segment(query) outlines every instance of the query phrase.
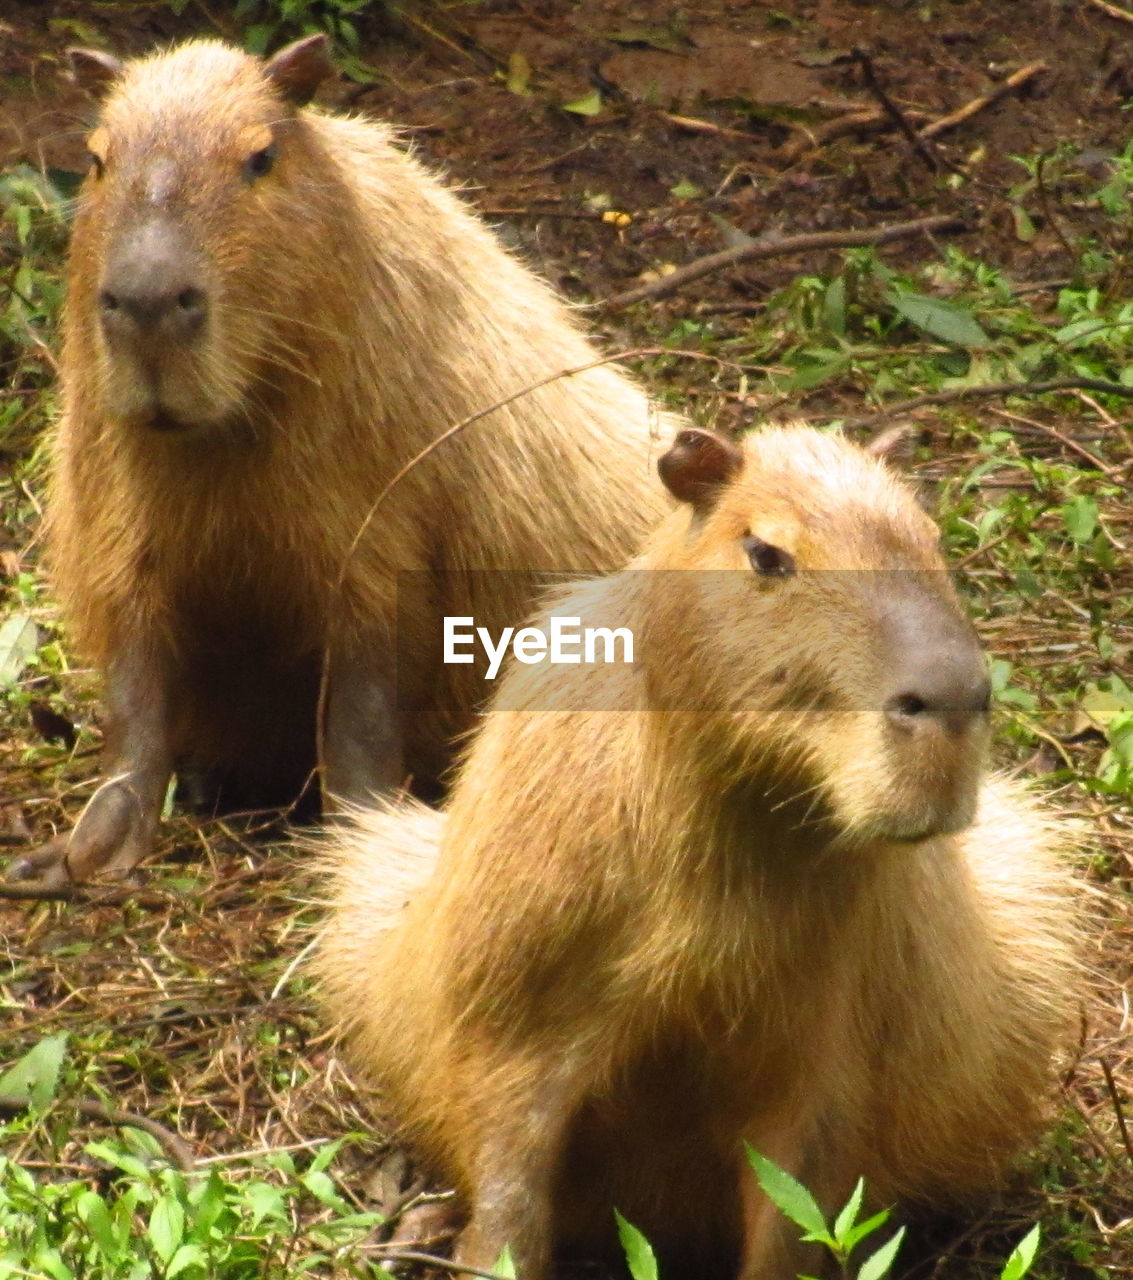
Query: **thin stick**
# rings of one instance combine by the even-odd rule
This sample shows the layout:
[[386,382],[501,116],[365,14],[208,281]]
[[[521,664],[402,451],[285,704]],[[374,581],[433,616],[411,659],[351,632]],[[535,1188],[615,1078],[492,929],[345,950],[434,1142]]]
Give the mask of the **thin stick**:
[[[778,153],[783,160],[793,163],[809,151],[817,149],[842,136],[861,131],[878,131],[893,123],[891,115],[882,109],[872,108],[849,112],[812,128],[796,125],[798,134],[783,144]],[[906,119],[920,124],[927,119],[926,113],[918,110],[907,110],[903,112]]]
[[371,1247],[379,1251],[383,1261],[395,1261],[416,1262],[446,1270],[458,1274],[466,1274],[484,1278],[484,1280],[509,1280],[500,1273],[453,1261],[422,1252],[399,1249],[387,1249],[381,1244]]
[[663,111],[657,112],[661,119],[685,131],[746,141],[752,144],[756,140],[754,134],[698,118],[684,116]]
[[1112,1072],[1107,1058],[1101,1057],[1100,1062],[1114,1109],[1119,1129],[1126,1152],[1132,1164],[1133,1162],[1133,1146],[1127,1126],[1123,1106],[1117,1091]]
[[696,279],[737,265],[800,252],[881,244],[922,234],[965,230],[967,225],[960,219],[949,215],[937,215],[909,222],[885,225],[870,229],[804,233],[794,236],[762,238],[753,243],[703,256],[660,279],[610,297],[602,305],[607,309],[620,309],[644,300],[667,296]]
[[878,81],[872,60],[866,50],[860,47],[853,50],[853,57],[861,69],[868,89],[877,99],[884,110],[907,140],[914,151],[932,172],[937,172],[941,166],[941,160],[929,147],[923,131],[918,134],[906,117],[890,98]]
[[936,120],[920,129],[917,136],[922,140],[929,140],[954,127],[987,108],[1047,69],[1048,63],[1038,62],[1026,66],[1013,73],[991,91],[972,100],[955,111]]
[[1107,15],[1115,19],[1131,23],[1133,23],[1133,13],[1118,6],[1107,2],[1107,0],[1089,0],[1090,3]]
[[[192,1170],[196,1165],[195,1155],[181,1137],[160,1123],[144,1116],[107,1107],[93,1100],[85,1099],[75,1103],[78,1113],[87,1118],[98,1120],[116,1127],[132,1127],[147,1132],[157,1140],[172,1162],[183,1171]],[[7,1114],[20,1114],[29,1107],[31,1100],[14,1095],[0,1095],[0,1112]]]
[[1059,379],[1030,382],[1008,381],[978,385],[923,395],[895,403],[869,416],[852,420],[851,425],[857,427],[873,425],[895,415],[928,405],[946,404],[962,400],[1014,395],[1036,395],[1059,391],[1082,389],[1133,398],[1133,388],[1101,379],[1068,377]]
[[1023,418],[1005,410],[992,408],[992,412],[1011,421],[1025,425],[1057,441],[1071,451],[1076,453],[1104,475],[1111,476],[1121,471],[1125,464],[1108,465],[1101,461],[1097,456],[1073,439],[1051,426],[1029,418]]

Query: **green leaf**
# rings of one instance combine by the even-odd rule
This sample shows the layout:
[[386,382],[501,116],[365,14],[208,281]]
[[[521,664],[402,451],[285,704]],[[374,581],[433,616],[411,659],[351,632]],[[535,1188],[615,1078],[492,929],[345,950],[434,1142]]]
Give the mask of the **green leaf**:
[[843,1208],[838,1214],[833,1226],[833,1237],[848,1250],[848,1246],[844,1245],[845,1237],[856,1221],[863,1200],[865,1184],[864,1179],[859,1178],[857,1185]]
[[95,1243],[110,1262],[117,1259],[121,1251],[121,1246],[106,1204],[102,1197],[92,1190],[84,1190],[75,1203],[75,1211],[78,1218],[86,1227]]
[[696,199],[702,197],[704,193],[703,189],[694,183],[683,180],[671,189],[669,193],[680,199]]
[[830,1238],[822,1212],[808,1190],[786,1171],[745,1144],[748,1159],[764,1192],[785,1215],[815,1239],[824,1241]]
[[1098,527],[1098,510],[1096,502],[1086,495],[1079,495],[1062,505],[1062,517],[1069,536],[1079,546],[1089,543]]
[[208,1275],[209,1257],[199,1245],[193,1244],[183,1244],[176,1249],[166,1268],[163,1280],[171,1280],[190,1267],[199,1267],[203,1275]]
[[506,1245],[491,1269],[499,1275],[505,1277],[509,1280],[516,1280],[516,1270],[510,1247]]
[[586,95],[571,102],[562,104],[562,110],[583,116],[592,117],[598,115],[602,109],[603,104],[600,92],[595,89]]
[[946,342],[965,347],[981,347],[989,344],[988,336],[968,311],[944,300],[902,289],[888,291],[886,300],[910,323],[932,336]]
[[878,1280],[888,1274],[905,1233],[905,1228],[901,1227],[891,1239],[866,1260],[859,1270],[857,1280]]
[[658,1280],[658,1269],[655,1254],[644,1234],[615,1210],[615,1215],[619,1236],[632,1280]]
[[163,1263],[168,1264],[180,1245],[184,1234],[185,1216],[183,1207],[174,1195],[167,1194],[157,1200],[151,1213],[148,1226],[148,1235],[155,1252]]
[[36,656],[38,645],[38,629],[34,620],[28,614],[14,614],[5,620],[0,627],[0,687],[12,684],[18,679],[23,670]]
[[832,332],[844,337],[846,330],[846,314],[845,305],[846,297],[845,276],[837,276],[826,288],[823,299],[823,317],[826,325]]
[[857,1244],[878,1229],[888,1221],[891,1215],[891,1209],[884,1209],[861,1223],[851,1228],[842,1242],[847,1254],[853,1250]]
[[508,63],[508,72],[506,82],[507,89],[513,94],[524,96],[529,94],[529,83],[531,75],[531,67],[523,54],[517,51],[510,55]]
[[67,1039],[66,1033],[43,1038],[17,1062],[0,1077],[0,1093],[26,1097],[37,1110],[45,1109],[55,1097]]
[[1036,1257],[1041,1238],[1041,1227],[1037,1223],[1013,1251],[1007,1260],[1001,1273],[1000,1280],[1020,1280],[1028,1272]]

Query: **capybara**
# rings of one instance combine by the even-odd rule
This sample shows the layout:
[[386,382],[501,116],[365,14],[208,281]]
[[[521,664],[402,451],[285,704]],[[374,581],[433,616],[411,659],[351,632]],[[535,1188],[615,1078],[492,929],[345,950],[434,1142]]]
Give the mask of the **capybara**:
[[56,438],[48,523],[50,568],[75,642],[107,679],[107,777],[70,833],[17,864],[14,875],[80,879],[133,866],[151,847],[170,775],[212,777],[236,804],[289,802],[303,787],[315,761],[316,707],[326,653],[323,791],[353,799],[442,773],[453,736],[468,728],[483,683],[474,667],[440,664],[441,616],[472,613],[501,625],[529,611],[543,570],[615,570],[668,505],[650,458],[656,416],[641,389],[614,367],[596,367],[530,390],[443,443],[400,481],[369,519],[375,501],[401,468],[447,429],[558,373],[599,359],[565,307],[381,124],[303,106],[331,69],[322,36],[292,44],[265,63],[219,41],[197,40],[131,63],[76,50],[77,69],[107,83],[71,241],[61,363],[63,411]]
[[794,1280],[798,1249],[745,1166],[744,1141],[800,1178],[832,1210],[863,1175],[877,1201],[960,1202],[993,1186],[1040,1120],[1075,991],[1077,911],[1065,830],[1009,780],[983,773],[990,696],[983,657],[944,569],[933,523],[885,462],[831,434],[769,427],[740,446],[688,429],[660,461],[663,480],[682,503],[623,573],[568,589],[541,617],[595,618],[635,636],[634,664],[511,665],[457,776],[446,815],[390,801],[327,839],[332,909],[315,966],[349,1051],[425,1160],[455,1187],[466,1215],[456,1259],[490,1267],[508,1244],[522,1280],[544,1280],[555,1256],[612,1248],[615,1207],[653,1241],[666,1279]]

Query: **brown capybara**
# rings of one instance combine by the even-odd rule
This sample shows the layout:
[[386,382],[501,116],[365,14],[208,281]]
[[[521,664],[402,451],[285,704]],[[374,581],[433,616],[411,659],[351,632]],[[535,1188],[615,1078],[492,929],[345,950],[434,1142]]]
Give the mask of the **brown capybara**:
[[59,880],[130,868],[150,850],[171,772],[212,777],[236,804],[288,802],[301,790],[315,761],[315,712],[326,653],[323,790],[357,799],[442,772],[453,736],[468,727],[483,683],[474,667],[441,664],[441,617],[473,613],[499,626],[528,612],[543,570],[609,570],[621,564],[668,503],[649,461],[656,416],[642,390],[614,367],[598,367],[536,387],[443,443],[396,485],[370,519],[374,502],[402,467],[448,428],[597,355],[565,309],[440,182],[396,145],[390,127],[303,106],[330,70],[323,37],[309,37],[263,62],[221,42],[199,40],[122,66],[105,55],[75,53],[78,69],[107,81],[70,249],[61,367],[63,410],[56,439],[48,521],[50,566],[76,644],[106,675],[108,714],[106,777],[71,833],[18,863],[14,875]]
[[1076,892],[1064,858],[1067,833],[1012,783],[983,775],[989,694],[983,658],[945,572],[934,525],[884,462],[834,436],[794,426],[760,431],[740,447],[705,432],[685,431],[661,462],[663,480],[682,502],[624,573],[571,588],[541,615],[625,629],[635,638],[633,662],[511,665],[457,778],[445,816],[411,802],[363,812],[327,844],[333,908],[315,965],[326,1000],[352,1054],[422,1157],[455,1187],[466,1217],[456,1259],[489,1268],[508,1245],[522,1280],[545,1280],[554,1256],[612,1249],[615,1207],[654,1242],[663,1277],[794,1280],[798,1251],[745,1164],[744,1141],[803,1180],[828,1210],[840,1205],[861,1174],[878,1201],[959,1202],[993,1186],[1040,1120],[1076,985]]

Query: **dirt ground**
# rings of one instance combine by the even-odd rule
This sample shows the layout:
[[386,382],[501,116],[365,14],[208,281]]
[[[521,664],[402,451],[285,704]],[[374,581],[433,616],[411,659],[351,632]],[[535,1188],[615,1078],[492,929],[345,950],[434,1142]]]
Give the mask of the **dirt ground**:
[[[1089,0],[927,0],[919,4],[802,0],[677,8],[653,0],[491,0],[463,5],[372,6],[356,18],[362,42],[319,102],[400,122],[417,152],[446,171],[538,270],[579,304],[599,304],[703,255],[767,234],[795,235],[954,214],[964,230],[902,241],[884,250],[889,265],[923,261],[946,243],[1006,272],[1014,286],[1044,299],[1074,272],[1079,245],[1100,215],[1077,191],[1096,187],[1126,144],[1133,89],[1133,27]],[[68,1029],[87,1047],[103,1036],[97,1083],[135,1112],[156,1115],[205,1155],[303,1143],[370,1125],[364,1102],[344,1078],[293,970],[309,893],[293,853],[272,844],[278,827],[178,816],[170,822],[154,887],[92,903],[0,903],[0,933],[12,968],[5,987],[13,1057],[45,1033]],[[131,55],[191,34],[242,36],[221,0],[184,5],[13,0],[0,4],[0,164],[76,174],[85,167],[83,133],[92,108],[65,74],[65,47],[84,43]],[[1131,1084],[1121,983],[1128,972],[1129,927],[1109,902],[1103,997],[1086,1034],[1092,1053],[1104,1044],[1115,1087],[1083,1056],[1068,1085],[1073,1136],[1062,1137],[1059,1212],[1091,1239],[1076,1252],[1067,1227],[1066,1276],[1133,1275],[1133,1145],[1119,1152],[1120,1108]],[[592,306],[592,324],[612,349],[682,343],[685,322],[696,321],[722,343],[742,337],[769,297],[798,275],[830,268],[830,252],[776,257],[709,275],[645,307]],[[97,684],[77,672],[62,693],[89,730],[74,755],[42,745],[43,724],[6,724],[11,738],[0,746],[0,842],[14,852],[72,820],[96,773],[97,718],[80,701]],[[785,397],[759,378],[724,384],[693,362],[652,368],[653,389],[730,428],[785,409],[822,419],[869,414],[874,387],[850,377]],[[904,1273],[924,1278],[981,1275],[1034,1217],[1037,1200],[1024,1191],[1004,1209],[926,1228],[923,1260]],[[5,577],[36,564],[37,490],[1,514]],[[1106,892],[1124,891],[1133,863],[1128,815],[1113,808],[1099,817],[1099,845],[1118,868]],[[930,479],[960,464],[948,455],[949,430],[931,408],[917,414]],[[926,142],[904,133],[1001,90],[1017,74],[1021,85]],[[1015,156],[1062,155],[1058,191],[1045,189]],[[31,444],[0,451],[6,473],[21,465]],[[9,394],[33,394],[26,365]],[[837,124],[860,114],[874,118],[838,134]],[[1103,1188],[1097,1170],[1118,1170]],[[50,374],[50,354],[33,355]]]

